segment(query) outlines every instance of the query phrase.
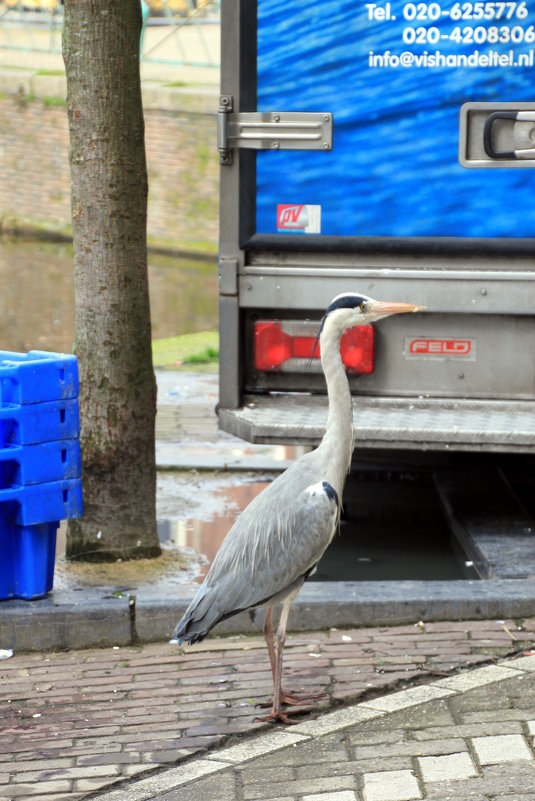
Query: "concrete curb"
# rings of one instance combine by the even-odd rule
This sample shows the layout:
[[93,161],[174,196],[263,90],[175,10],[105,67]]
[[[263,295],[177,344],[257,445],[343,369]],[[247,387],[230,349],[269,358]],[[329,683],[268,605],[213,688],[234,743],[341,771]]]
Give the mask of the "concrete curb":
[[[11,648],[16,652],[130,645],[140,642],[155,642],[169,639],[176,623],[187,607],[198,585],[161,584],[150,587],[124,589],[119,596],[115,595],[116,587],[101,587],[76,590],[54,590],[47,598],[36,601],[4,601],[0,607],[0,648]],[[396,625],[426,621],[532,617],[535,613],[535,580],[505,580],[470,581],[330,582],[308,582],[292,607],[290,626],[291,631],[306,631],[339,627]],[[219,625],[215,631],[215,635],[262,633],[264,611],[240,613]]]
[[[304,586],[292,607],[290,618],[290,629],[294,631],[314,630],[338,627],[398,625],[422,621],[531,617],[535,612],[535,581],[503,579],[484,581],[455,581],[309,582]],[[137,595],[135,612],[136,630],[141,641],[153,641],[166,639],[191,599],[192,594],[172,599],[141,593]],[[264,619],[262,610],[239,614],[218,625],[216,632],[220,635],[242,633],[261,633]]]
[[322,715],[316,719],[293,726],[290,731],[281,729],[266,733],[237,744],[218,749],[173,768],[161,771],[138,781],[134,781],[98,796],[101,801],[145,801],[157,795],[174,790],[203,777],[242,765],[250,760],[278,751],[293,747],[310,740],[340,731],[351,726],[387,716],[430,701],[461,695],[467,691],[535,671],[535,655],[512,660],[505,660],[495,666],[488,666],[447,678],[438,680],[430,684],[411,688]]

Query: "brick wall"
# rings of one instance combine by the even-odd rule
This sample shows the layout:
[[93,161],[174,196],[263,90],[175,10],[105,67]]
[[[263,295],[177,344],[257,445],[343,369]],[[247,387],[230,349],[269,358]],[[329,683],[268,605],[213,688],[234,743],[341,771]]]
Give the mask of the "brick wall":
[[[218,155],[216,143],[216,117],[217,96],[212,93],[196,95],[170,90],[152,90],[144,95],[149,194],[148,234],[152,241],[159,244],[185,248],[216,246],[218,227]],[[65,107],[46,96],[37,97],[20,93],[0,95],[0,219],[34,222],[53,228],[62,228],[70,224],[70,180],[68,156],[68,130]]]

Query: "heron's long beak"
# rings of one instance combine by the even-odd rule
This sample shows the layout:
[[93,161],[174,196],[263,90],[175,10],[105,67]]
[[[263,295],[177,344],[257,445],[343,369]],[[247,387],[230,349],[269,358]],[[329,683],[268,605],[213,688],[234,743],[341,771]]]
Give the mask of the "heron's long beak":
[[421,311],[426,307],[417,305],[395,302],[390,302],[374,301],[368,304],[368,310],[377,315],[384,316],[401,313],[411,313]]

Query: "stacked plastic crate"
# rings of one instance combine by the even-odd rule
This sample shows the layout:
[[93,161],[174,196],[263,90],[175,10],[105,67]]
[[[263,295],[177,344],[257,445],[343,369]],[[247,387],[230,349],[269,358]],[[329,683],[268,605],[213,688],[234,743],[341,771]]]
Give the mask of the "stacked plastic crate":
[[79,439],[78,374],[76,356],[35,351],[23,354],[0,351],[0,601],[11,598],[32,599],[43,597],[53,586],[57,527],[62,519],[79,517],[82,513],[81,466]]

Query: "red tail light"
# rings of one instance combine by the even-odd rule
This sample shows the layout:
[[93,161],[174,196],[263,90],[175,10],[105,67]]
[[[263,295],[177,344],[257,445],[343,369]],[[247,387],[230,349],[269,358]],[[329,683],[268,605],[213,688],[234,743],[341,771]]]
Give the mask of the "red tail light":
[[[255,368],[261,371],[293,370],[303,371],[309,359],[319,360],[320,356],[319,342],[312,354],[318,323],[294,321],[257,321],[255,325]],[[359,373],[372,373],[374,369],[374,328],[370,325],[360,325],[347,330],[342,337],[340,349],[343,363],[348,371]]]

